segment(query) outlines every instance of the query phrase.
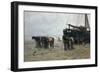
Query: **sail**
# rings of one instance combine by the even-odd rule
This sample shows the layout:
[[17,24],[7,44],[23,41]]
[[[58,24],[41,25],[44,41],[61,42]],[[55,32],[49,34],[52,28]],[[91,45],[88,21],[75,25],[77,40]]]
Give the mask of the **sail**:
[[90,29],[90,28],[88,16],[89,15],[85,14],[85,26],[89,31]]

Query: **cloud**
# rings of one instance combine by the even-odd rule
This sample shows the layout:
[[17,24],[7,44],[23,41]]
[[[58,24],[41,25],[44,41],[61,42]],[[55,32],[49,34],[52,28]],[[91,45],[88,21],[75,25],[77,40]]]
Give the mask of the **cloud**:
[[68,26],[65,24],[71,23],[69,24],[75,25],[79,26],[77,25],[82,25],[84,26],[85,19],[84,14],[75,14],[61,13],[56,13],[42,12],[38,12],[24,11],[24,27],[25,25],[24,30],[25,39],[31,39],[32,36],[62,36],[63,34],[63,29],[64,29]]

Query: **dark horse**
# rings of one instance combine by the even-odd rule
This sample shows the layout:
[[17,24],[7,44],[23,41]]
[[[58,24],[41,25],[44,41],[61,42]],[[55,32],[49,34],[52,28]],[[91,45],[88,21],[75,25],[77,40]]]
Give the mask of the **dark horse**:
[[36,48],[41,48],[42,47],[41,44],[41,38],[38,36],[33,36],[32,39],[34,39],[36,43]]

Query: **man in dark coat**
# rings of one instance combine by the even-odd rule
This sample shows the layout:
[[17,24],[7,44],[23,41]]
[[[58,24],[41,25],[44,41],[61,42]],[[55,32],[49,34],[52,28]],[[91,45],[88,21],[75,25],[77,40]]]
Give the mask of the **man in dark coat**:
[[65,51],[69,49],[70,47],[69,41],[69,37],[65,36],[63,36],[64,50],[65,50]]

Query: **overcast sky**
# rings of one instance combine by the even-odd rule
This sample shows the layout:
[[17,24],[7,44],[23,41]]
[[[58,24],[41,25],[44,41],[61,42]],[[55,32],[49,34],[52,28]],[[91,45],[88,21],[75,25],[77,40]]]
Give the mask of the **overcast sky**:
[[74,25],[81,26],[79,25],[84,26],[85,24],[85,18],[84,14],[76,14],[62,13],[57,13],[43,12],[36,12],[28,11],[24,11],[24,34],[25,40],[27,40],[31,39],[32,36],[53,36],[55,37],[60,36],[60,38],[63,34],[63,29],[64,29],[68,26],[65,24],[69,24],[67,23]]

